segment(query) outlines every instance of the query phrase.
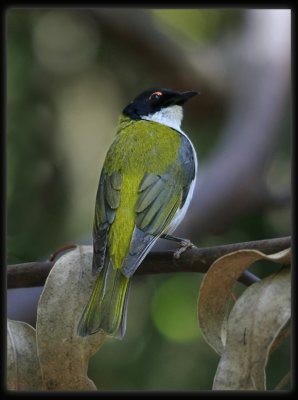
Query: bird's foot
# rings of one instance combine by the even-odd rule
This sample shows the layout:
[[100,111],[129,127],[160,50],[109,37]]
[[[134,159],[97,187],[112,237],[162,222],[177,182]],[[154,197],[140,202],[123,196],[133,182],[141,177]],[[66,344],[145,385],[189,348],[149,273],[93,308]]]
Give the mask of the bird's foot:
[[179,259],[182,253],[184,253],[187,249],[191,249],[194,245],[190,240],[166,234],[162,234],[164,235],[161,235],[161,238],[179,243],[180,247],[174,253],[174,257],[175,259]]
[[194,245],[191,241],[187,239],[183,239],[180,243],[180,247],[174,252],[174,257],[175,259],[179,259],[181,255],[182,254],[187,250],[192,248]]

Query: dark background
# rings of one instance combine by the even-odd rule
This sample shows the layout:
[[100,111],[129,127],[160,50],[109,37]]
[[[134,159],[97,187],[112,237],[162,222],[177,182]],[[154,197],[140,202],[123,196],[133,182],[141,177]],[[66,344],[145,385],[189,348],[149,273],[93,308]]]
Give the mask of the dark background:
[[[12,9],[7,10],[7,248],[8,264],[46,259],[53,251],[67,243],[90,244],[95,198],[100,171],[107,150],[112,141],[120,112],[136,95],[150,87],[167,87],[180,90],[198,90],[201,94],[186,105],[183,128],[195,145],[199,159],[199,176],[194,198],[186,218],[176,232],[200,246],[205,246],[287,236],[291,234],[290,182],[291,176],[291,152],[290,39],[291,19],[289,10],[197,9],[64,9]],[[110,338],[91,360],[89,374],[101,390],[130,390],[210,390],[219,358],[202,339],[196,317],[197,296],[202,276],[194,273],[135,277],[130,296],[127,334],[121,342]],[[8,317],[35,323],[36,303],[42,288],[8,290]],[[268,366],[268,388],[272,389],[290,368],[290,343],[289,339],[271,357]],[[260,263],[252,269],[261,277],[275,268],[267,263]],[[155,249],[170,248],[162,239]]]

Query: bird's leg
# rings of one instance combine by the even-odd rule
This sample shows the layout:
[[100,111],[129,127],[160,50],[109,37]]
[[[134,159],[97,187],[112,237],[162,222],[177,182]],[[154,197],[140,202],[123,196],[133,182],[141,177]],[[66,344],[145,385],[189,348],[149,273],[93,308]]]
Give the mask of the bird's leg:
[[174,241],[180,244],[180,246],[174,253],[174,258],[179,259],[181,254],[185,252],[187,249],[191,249],[194,245],[189,239],[182,238],[166,234],[162,234],[160,237],[160,238],[172,241]]

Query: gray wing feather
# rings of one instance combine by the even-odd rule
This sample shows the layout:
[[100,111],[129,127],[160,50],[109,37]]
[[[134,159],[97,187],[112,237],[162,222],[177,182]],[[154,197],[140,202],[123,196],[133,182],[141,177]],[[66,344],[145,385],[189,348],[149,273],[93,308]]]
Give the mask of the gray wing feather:
[[118,171],[109,176],[102,170],[96,198],[94,226],[93,227],[93,255],[92,270],[93,274],[97,274],[104,266],[105,261],[109,229],[115,218],[115,210],[119,207],[120,201],[121,175]]
[[132,239],[129,252],[125,258],[121,269],[123,274],[128,278],[132,276],[150,249],[158,238],[143,231],[136,227],[135,227],[133,232]]
[[192,182],[195,178],[195,161],[194,159],[195,155],[192,147],[190,142],[187,138],[183,136],[181,146],[179,151],[178,160],[181,165],[183,173],[183,179],[182,177],[183,185],[183,194],[181,207],[183,206],[188,194],[190,186]]
[[159,195],[163,188],[164,183],[161,177],[155,175],[149,174],[150,175],[146,175],[146,177],[152,177],[157,178],[154,183],[149,186],[145,187],[140,193],[137,204],[136,203],[135,210],[137,212],[141,212],[145,210],[157,197]]
[[120,172],[113,172],[110,178],[112,187],[116,190],[119,191],[121,188],[122,181]]
[[[179,184],[179,175],[181,175],[181,171],[179,167],[174,173],[167,173],[161,176],[151,175],[145,175],[140,185],[144,189],[141,193],[135,208],[136,212],[136,225],[133,233],[129,251],[122,265],[122,272],[127,277],[131,277],[150,249],[169,223],[176,211],[181,201],[181,195],[177,192],[183,188]],[[141,185],[145,182],[151,182],[151,185]]]
[[148,187],[154,184],[160,178],[159,175],[147,174],[143,177],[143,178],[139,188],[139,192],[141,192],[145,190]]
[[195,177],[195,164],[193,150],[189,140],[183,136],[181,139],[181,144],[176,165],[171,167],[163,175],[151,174],[146,174],[143,178],[139,188],[140,195],[137,203],[135,207],[136,215],[136,225],[133,233],[129,252],[124,261],[122,268],[123,274],[127,277],[132,276],[151,248],[172,220],[177,210],[183,206],[188,194],[190,186]]
[[120,193],[119,189],[115,189],[112,184],[112,178],[114,174],[110,175],[112,176],[107,176],[105,180],[105,191],[106,199],[110,208],[115,209],[116,209],[119,207],[120,203]]

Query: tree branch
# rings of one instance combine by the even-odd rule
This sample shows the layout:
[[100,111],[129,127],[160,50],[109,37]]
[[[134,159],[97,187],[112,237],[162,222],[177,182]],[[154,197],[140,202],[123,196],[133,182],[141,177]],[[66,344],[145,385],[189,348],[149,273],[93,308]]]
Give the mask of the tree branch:
[[[291,246],[291,237],[285,237],[281,238],[271,239],[256,241],[239,243],[220,246],[201,248],[194,247],[181,255],[180,259],[175,259],[172,252],[150,252],[135,274],[149,274],[165,273],[188,272],[196,272],[205,273],[216,259],[228,253],[242,249],[253,249],[261,251],[267,254],[271,254],[285,249]],[[8,267],[8,288],[19,288],[39,286],[43,286],[49,273],[55,262],[51,261],[44,261],[10,265]],[[248,286],[257,281],[259,279],[247,270],[239,279],[240,282]]]

